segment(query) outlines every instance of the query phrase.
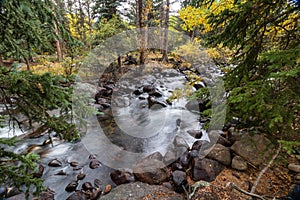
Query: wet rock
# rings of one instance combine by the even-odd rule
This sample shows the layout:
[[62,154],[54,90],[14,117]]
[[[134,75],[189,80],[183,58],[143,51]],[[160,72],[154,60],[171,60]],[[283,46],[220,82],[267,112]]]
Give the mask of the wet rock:
[[108,103],[101,103],[100,105],[105,109],[110,108],[112,106]]
[[202,88],[206,87],[206,84],[203,82],[197,82],[193,84],[193,87],[197,90],[201,89]]
[[135,90],[134,89],[133,94],[138,95],[139,95],[143,94],[143,90],[144,89],[140,88]]
[[67,199],[68,200],[87,200],[87,198],[84,192],[80,191],[78,191],[70,195]]
[[108,100],[104,98],[98,98],[97,101],[98,104],[107,103],[108,103]]
[[77,171],[82,169],[84,167],[80,166],[77,166],[73,168],[73,171]]
[[179,158],[179,162],[181,166],[185,169],[188,169],[190,165],[191,159],[191,158],[188,151],[184,152]]
[[191,178],[195,181],[203,180],[206,181],[213,181],[216,177],[224,168],[224,166],[218,162],[214,160],[212,160],[205,158],[204,159],[194,158],[192,164],[191,174]]
[[178,170],[183,171],[184,170],[182,165],[180,163],[176,162],[172,164],[172,171],[174,171]]
[[199,100],[195,99],[190,101],[185,105],[186,109],[188,109],[190,111],[198,112],[202,112],[206,110],[207,109],[209,108],[206,105],[207,102],[199,99],[197,99]]
[[100,197],[100,200],[118,200],[122,199],[133,200],[143,199],[154,200],[184,200],[183,196],[173,191],[171,191],[167,188],[163,186],[159,185],[150,185],[145,183],[139,182],[135,182],[133,183],[125,184],[118,186],[112,190],[109,194]]
[[109,90],[105,88],[100,88],[98,92],[95,96],[96,103],[98,103],[98,99],[102,97],[108,97],[112,94],[112,90]]
[[104,194],[108,194],[112,189],[112,187],[109,183],[107,186],[106,184],[104,191],[103,190]]
[[192,146],[192,150],[198,150],[199,151],[200,150],[203,143],[201,140],[198,140],[194,142]]
[[232,168],[237,170],[244,171],[248,169],[247,164],[247,163],[244,159],[239,156],[235,156],[232,160],[231,168],[232,166]]
[[111,178],[113,182],[117,185],[119,185],[127,183],[134,182],[135,180],[134,175],[132,173],[124,171],[117,170],[113,172],[110,175]]
[[155,90],[148,93],[150,96],[157,97],[162,97],[163,96],[162,93],[155,89]]
[[45,190],[47,191],[42,191],[39,195],[39,200],[54,200],[54,196],[55,192],[49,189]]
[[71,162],[69,163],[71,167],[76,167],[80,164],[77,162]]
[[167,103],[164,102],[156,99],[152,97],[149,97],[148,100],[148,105],[149,109],[153,109],[151,110],[155,109],[153,110],[160,109],[166,107],[167,107]]
[[55,159],[51,160],[48,164],[48,166],[53,167],[61,167],[62,166],[62,162],[57,159]]
[[94,185],[96,188],[100,188],[101,184],[102,186],[102,181],[98,179],[95,179],[94,181]]
[[67,175],[65,171],[61,170],[60,171],[55,174],[55,175],[59,175],[63,176]]
[[147,85],[143,86],[143,92],[148,93],[153,92],[151,91],[155,91],[156,88],[154,86],[150,85]]
[[33,174],[34,179],[35,178],[39,178],[42,177],[42,176],[44,172],[44,166],[41,164],[39,164],[38,167],[38,172],[34,173]]
[[189,152],[189,156],[192,158],[195,158],[199,156],[199,150],[192,150]]
[[101,165],[100,161],[99,161],[95,159],[93,159],[92,161],[91,159],[89,166],[91,169],[95,169],[101,166]]
[[85,191],[89,190],[92,191],[93,190],[93,186],[92,183],[88,182],[86,182],[82,184],[82,189]]
[[212,150],[211,150],[207,156],[207,157],[215,160],[218,161],[223,164],[227,166],[229,166],[231,163],[231,157],[230,150],[226,147],[220,144],[216,144]]
[[161,161],[153,159],[144,159],[138,163],[137,164],[134,168],[134,173],[137,179],[143,182],[150,184],[160,184],[168,179],[168,175],[167,171],[165,167],[165,164]]
[[172,178],[174,185],[174,190],[179,193],[183,193],[184,191],[183,187],[185,187],[187,190],[188,192],[188,186],[186,177],[186,173],[182,171],[177,170],[172,173]]
[[177,159],[175,151],[172,149],[171,149],[167,151],[163,159],[163,162],[167,164],[169,164],[173,162]]
[[202,131],[198,130],[188,130],[187,132],[193,137],[197,139],[200,139],[201,138],[203,134]]
[[104,85],[104,88],[108,90],[112,90],[116,87],[115,86],[112,82],[111,84],[108,84]]
[[236,141],[231,147],[231,148],[235,153],[243,158],[255,166],[258,166],[264,161],[271,157],[274,152],[276,152],[274,148],[274,145],[272,145],[271,141],[262,135],[258,135],[250,136],[249,134],[245,134],[240,141]]
[[90,156],[89,154],[89,159],[91,160],[96,159],[96,155],[91,154]]
[[289,170],[293,172],[300,173],[300,165],[294,164],[289,164],[288,167]]
[[161,153],[159,152],[155,152],[150,155],[145,158],[148,159],[153,159],[162,161],[163,159],[163,157]]
[[77,180],[83,180],[86,176],[86,174],[81,173],[77,175]]
[[174,139],[173,143],[175,147],[176,148],[181,147],[185,147],[187,150],[189,147],[189,146],[185,140],[183,140],[185,139],[179,136],[176,136]]
[[94,190],[91,196],[92,196],[91,199],[92,200],[97,200],[100,196],[102,194],[102,190],[100,188],[96,188],[98,189]]
[[140,101],[141,100],[145,100],[149,98],[149,95],[146,93],[143,94],[138,97]]
[[176,136],[173,142],[175,149],[175,153],[177,158],[181,156],[189,149],[189,145],[187,143],[182,137],[178,136]]
[[78,185],[78,182],[77,181],[73,181],[67,185],[65,189],[65,191],[70,192],[75,191]]

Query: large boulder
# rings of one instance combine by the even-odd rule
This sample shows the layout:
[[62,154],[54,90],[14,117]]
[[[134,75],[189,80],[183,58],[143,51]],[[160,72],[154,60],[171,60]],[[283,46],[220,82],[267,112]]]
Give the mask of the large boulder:
[[117,185],[125,184],[127,183],[134,182],[135,180],[133,173],[125,171],[117,170],[116,170],[110,174],[111,180]]
[[231,157],[230,150],[226,147],[220,144],[216,144],[212,150],[211,150],[207,156],[207,157],[220,162],[221,163],[227,166],[229,166],[231,163]]
[[144,199],[151,200],[184,200],[183,196],[173,191],[171,191],[167,188],[163,186],[157,185],[151,185],[144,183],[140,182],[136,182],[134,183],[124,184],[116,187],[108,194],[101,197],[100,200],[118,200],[122,199],[131,200],[140,200]]
[[218,162],[217,161],[205,158],[203,159],[198,158],[194,158],[192,163],[191,178],[195,181],[201,181],[199,180],[208,181],[214,181],[217,176],[224,168],[224,166]]
[[96,93],[97,93],[99,88],[98,87],[94,85],[89,83],[77,82],[74,87],[76,90],[77,95],[78,93],[84,95],[85,95],[90,98],[92,99],[94,98]]
[[236,154],[240,156],[247,161],[255,166],[259,166],[262,162],[267,160],[271,158],[273,152],[275,152],[274,150],[274,146],[269,139],[262,135],[258,135],[250,136],[249,134],[245,134],[241,139],[241,140],[237,141],[233,144],[231,148]]
[[188,192],[189,188],[186,176],[186,172],[181,171],[177,170],[172,173],[172,178],[174,186],[175,191],[179,193],[183,193],[184,191],[183,186]]
[[185,106],[187,110],[194,112],[192,111],[197,112],[202,112],[207,109],[209,108],[206,105],[208,101],[206,101],[199,99],[195,99],[190,101],[185,105]]
[[239,156],[235,156],[232,160],[231,168],[232,167],[234,169],[238,170],[243,171],[247,170],[248,166],[247,167],[247,162],[242,158]]
[[139,181],[144,182],[150,184],[161,184],[167,180],[169,176],[165,165],[163,161],[155,159],[152,159],[148,157],[144,159],[143,159],[136,164],[133,171],[136,177]]

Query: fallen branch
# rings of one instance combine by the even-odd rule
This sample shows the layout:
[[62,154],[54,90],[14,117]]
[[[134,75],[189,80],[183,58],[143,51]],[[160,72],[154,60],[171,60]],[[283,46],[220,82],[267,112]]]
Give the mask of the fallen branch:
[[266,167],[264,168],[263,169],[259,174],[251,189],[250,193],[254,193],[257,187],[259,182],[262,177],[262,176],[268,169],[269,168],[270,168],[274,161],[277,157],[279,154],[281,150],[281,143],[279,143],[279,146],[276,153],[272,158]]
[[226,186],[226,187],[230,187],[237,190],[242,193],[246,195],[261,199],[261,200],[265,200],[266,199],[262,197],[262,196],[254,194],[255,193],[248,192],[242,189],[233,183],[231,182],[229,182]]

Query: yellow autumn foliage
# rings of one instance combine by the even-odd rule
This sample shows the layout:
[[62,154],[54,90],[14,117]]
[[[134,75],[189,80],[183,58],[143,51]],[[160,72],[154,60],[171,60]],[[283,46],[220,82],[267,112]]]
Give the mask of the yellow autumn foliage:
[[[44,62],[39,64],[30,66],[30,70],[35,74],[37,74],[41,75],[46,73],[50,73],[54,75],[62,75],[66,74],[66,70],[64,66],[63,67],[63,63],[59,62],[54,62],[44,61]],[[21,70],[25,70],[28,68],[25,66],[20,69]]]
[[94,22],[94,20],[91,21],[91,23],[90,25],[87,17],[84,18],[84,21],[82,25],[78,25],[82,23],[78,21],[81,20],[74,14],[67,14],[66,16],[68,20],[69,24],[69,29],[72,36],[78,39],[83,39],[83,36],[87,36],[91,34],[92,33],[93,35],[93,29],[92,31],[91,27]]
[[224,10],[227,9],[233,9],[234,7],[234,0],[222,0],[220,1],[214,2],[210,5],[204,5],[199,8],[191,7],[193,6],[188,6],[184,8],[179,11],[179,15],[180,19],[185,23],[181,24],[181,28],[186,31],[192,31],[196,28],[199,28],[201,33],[205,33],[211,31],[211,27],[208,21],[207,17],[211,14],[218,14]]

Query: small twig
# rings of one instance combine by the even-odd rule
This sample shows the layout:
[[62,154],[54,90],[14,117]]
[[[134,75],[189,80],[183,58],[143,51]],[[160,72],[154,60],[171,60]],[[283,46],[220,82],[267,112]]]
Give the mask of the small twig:
[[187,199],[188,200],[190,200],[189,195],[189,193],[183,185],[182,186],[182,187],[186,195]]
[[264,200],[266,199],[262,197],[263,196],[257,195],[255,194],[250,192],[250,193],[238,187],[238,186],[231,182],[230,182],[225,186],[230,187],[231,187],[241,192],[242,193],[246,194],[246,195],[250,196]]
[[279,143],[279,146],[276,153],[272,158],[266,167],[264,167],[262,171],[259,174],[251,189],[250,193],[254,193],[257,187],[259,182],[262,177],[262,176],[268,169],[269,168],[270,168],[274,161],[277,157],[279,154],[281,150],[281,143]]

